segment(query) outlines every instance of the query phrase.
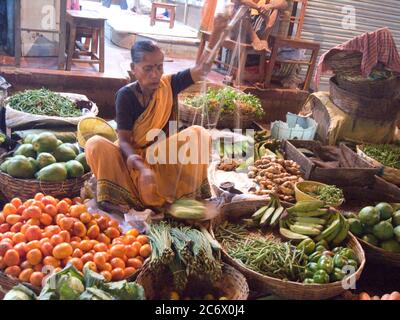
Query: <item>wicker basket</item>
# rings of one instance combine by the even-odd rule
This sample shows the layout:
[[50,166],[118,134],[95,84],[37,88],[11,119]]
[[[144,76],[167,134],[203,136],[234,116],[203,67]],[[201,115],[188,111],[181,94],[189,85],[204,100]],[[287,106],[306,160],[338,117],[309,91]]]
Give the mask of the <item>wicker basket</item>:
[[[224,249],[222,250],[224,260],[242,273],[247,279],[249,283],[256,283],[263,291],[274,294],[284,299],[307,300],[319,300],[332,298],[341,294],[346,291],[343,287],[341,281],[322,285],[316,284],[305,284],[297,282],[285,281],[267,276],[261,274],[251,270],[236,260],[229,256]],[[350,281],[353,279],[358,280],[360,277],[366,263],[365,255],[361,245],[353,235],[350,233],[347,239],[345,245],[355,251],[358,261],[360,261],[360,265],[357,271],[346,280]],[[230,216],[239,217],[238,211],[241,205],[235,203],[231,203],[222,207],[220,216],[211,222],[211,231]],[[260,208],[259,204],[252,207],[248,205],[247,208]],[[251,215],[254,211],[247,211],[246,216]],[[245,216],[245,210],[241,210],[241,216]],[[274,237],[280,237],[275,232]]]
[[361,75],[362,53],[357,51],[332,51],[325,59],[325,63],[332,69],[335,74],[338,74],[352,76],[356,76]]
[[340,88],[348,92],[370,98],[391,98],[399,94],[400,84],[400,77],[394,76],[384,80],[371,80],[367,78],[362,78],[355,80],[350,80],[350,77],[340,75],[336,77],[337,82]]
[[[232,267],[224,263],[223,268],[223,275],[221,280],[213,284],[213,287],[220,290],[223,294],[231,300],[248,300],[249,288],[245,277],[239,272]],[[146,299],[150,300],[157,299],[159,295],[164,289],[173,290],[172,275],[166,267],[164,272],[159,272],[155,273],[149,270],[147,263],[138,276],[136,282],[141,285],[142,285],[145,291]],[[209,285],[199,280],[194,279],[190,279],[193,287]]]
[[358,240],[361,244],[365,251],[366,256],[368,260],[368,261],[372,261],[376,263],[383,264],[385,264],[391,267],[400,267],[400,253],[395,253],[389,252],[378,247],[372,245],[368,243],[357,237]]
[[85,181],[89,180],[92,174],[89,172],[79,178],[71,179],[61,182],[42,182],[38,180],[30,179],[18,179],[0,171],[0,190],[9,201],[14,197],[18,197],[24,201],[33,198],[36,193],[41,193],[55,197],[61,198],[78,196],[82,187],[83,187]]
[[8,276],[1,272],[0,273],[0,300],[2,300],[7,292],[11,290],[13,287],[19,284],[22,284],[26,286],[37,294],[40,294],[41,289],[37,287],[35,287],[28,283],[23,283],[19,280],[17,278],[11,277]]
[[368,162],[375,167],[380,168],[382,169],[382,173],[381,175],[383,179],[391,183],[398,185],[400,185],[400,169],[398,169],[390,167],[385,166],[378,161],[370,157],[363,152],[363,146],[358,144],[357,149],[357,154],[360,156]]
[[[197,125],[215,127],[222,129],[227,128],[227,129],[242,128],[250,128],[254,118],[253,114],[240,114],[240,108],[238,107],[235,113],[227,114],[228,113],[219,114],[219,112],[212,112],[207,114],[203,114],[200,109],[191,106],[184,103],[185,99],[199,94],[206,91],[211,88],[214,89],[224,89],[224,85],[208,82],[200,82],[191,86],[180,94],[178,99],[179,107],[179,118],[182,123],[186,125]],[[237,89],[233,89],[239,93],[244,93]]]
[[376,121],[393,121],[397,116],[399,109],[400,101],[396,99],[379,99],[369,98],[349,92],[339,87],[334,76],[330,81],[330,96],[335,105],[344,112],[355,118],[359,118],[372,119]]

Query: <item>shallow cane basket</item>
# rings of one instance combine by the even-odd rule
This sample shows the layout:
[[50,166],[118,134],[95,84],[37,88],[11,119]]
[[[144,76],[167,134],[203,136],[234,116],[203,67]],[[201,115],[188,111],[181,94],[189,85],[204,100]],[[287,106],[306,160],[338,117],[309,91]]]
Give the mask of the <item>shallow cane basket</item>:
[[[347,290],[343,286],[341,281],[327,284],[305,284],[298,282],[286,281],[263,275],[248,268],[240,262],[230,257],[223,247],[222,249],[224,261],[240,271],[246,278],[250,284],[254,283],[261,287],[267,292],[278,296],[284,299],[305,300],[317,300],[333,298],[341,294]],[[240,205],[240,203],[231,203],[224,205],[221,209],[221,213],[217,218],[212,221],[211,225],[212,233],[218,225],[222,223],[230,217],[248,217],[265,204],[258,203],[254,206],[248,206],[246,207],[254,209],[246,212]],[[357,259],[360,263],[358,270],[352,275],[345,282],[359,279],[364,268],[366,260],[364,252],[362,247],[355,237],[350,232],[347,240],[341,245],[353,249],[357,256]],[[277,238],[279,235],[270,231]]]
[[17,197],[24,201],[31,199],[38,193],[42,193],[46,195],[50,195],[54,197],[59,198],[79,196],[80,191],[84,184],[92,175],[90,172],[83,175],[81,178],[69,179],[62,182],[45,182],[33,179],[17,179],[3,172],[0,172],[0,190],[9,201],[13,198]]

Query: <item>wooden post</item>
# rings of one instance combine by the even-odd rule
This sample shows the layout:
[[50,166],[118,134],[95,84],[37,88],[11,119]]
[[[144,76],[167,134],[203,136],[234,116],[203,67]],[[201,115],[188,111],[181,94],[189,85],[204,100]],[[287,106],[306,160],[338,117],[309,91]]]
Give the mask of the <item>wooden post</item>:
[[15,22],[14,20],[15,28],[15,37],[14,42],[15,40],[14,48],[15,54],[14,52],[15,58],[15,63],[19,68],[21,61],[22,50],[21,45],[22,47],[21,38],[21,0],[15,0],[14,7],[15,13],[14,11],[15,17]]
[[60,0],[60,23],[59,44],[58,66],[59,71],[60,70],[65,70],[65,62],[66,40],[66,18],[67,4],[67,0]]
[[99,68],[99,72],[104,73],[105,69],[105,31],[104,22],[103,20],[103,24],[98,33],[100,40],[99,57],[100,63]]

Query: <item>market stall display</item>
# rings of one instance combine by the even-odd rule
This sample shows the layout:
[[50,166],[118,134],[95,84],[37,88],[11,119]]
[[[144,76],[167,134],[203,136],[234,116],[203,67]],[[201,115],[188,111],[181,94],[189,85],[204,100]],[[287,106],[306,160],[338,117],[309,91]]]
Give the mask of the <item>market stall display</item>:
[[[308,268],[311,259],[315,259],[319,255],[317,262],[321,259],[320,266],[325,266],[325,260],[332,262],[327,256],[332,256],[334,249],[336,254],[345,249],[343,254],[348,253],[353,259],[338,259],[354,271],[350,276],[358,280],[364,267],[365,261],[363,250],[353,235],[346,234],[345,239],[337,245],[329,245],[322,241],[316,246],[315,242],[306,236],[286,242],[277,230],[270,229],[262,230],[254,227],[250,228],[245,224],[240,222],[242,218],[251,218],[255,211],[242,211],[241,217],[233,210],[234,204],[228,204],[222,207],[221,216],[214,220],[212,226],[213,234],[220,243],[222,247],[223,258],[245,275],[249,282],[256,282],[267,291],[283,298],[294,299],[325,299],[333,297],[345,291],[342,286],[341,281],[335,280],[345,276],[336,269],[334,263],[331,272],[315,270],[316,274],[314,284],[309,280],[303,283],[310,275]],[[314,244],[311,252],[300,242],[306,239]],[[258,209],[263,205],[259,204]],[[351,265],[346,262],[351,261]]]
[[106,281],[116,281],[131,277],[141,268],[146,258],[150,256],[152,249],[146,236],[140,235],[138,230],[133,229],[123,234],[117,221],[107,216],[96,213],[91,214],[79,198],[59,200],[51,196],[37,194],[35,198],[23,202],[18,198],[14,198],[11,202],[6,204],[0,215],[1,224],[0,229],[1,234],[0,251],[1,270],[7,275],[17,278],[21,281],[30,283],[34,286],[41,286],[44,275],[42,268],[46,266],[52,266],[57,271],[71,262],[80,272],[85,266],[94,271],[98,271],[105,277]]
[[80,152],[78,145],[68,143],[64,143],[53,134],[48,132],[44,132],[37,135],[31,135],[26,137],[21,145],[13,152],[3,155],[0,167],[1,172],[0,174],[1,190],[8,199],[15,197],[19,197],[26,200],[33,196],[38,192],[50,193],[56,196],[63,197],[79,195],[80,189],[85,181],[91,176],[89,167],[86,161],[85,154]]

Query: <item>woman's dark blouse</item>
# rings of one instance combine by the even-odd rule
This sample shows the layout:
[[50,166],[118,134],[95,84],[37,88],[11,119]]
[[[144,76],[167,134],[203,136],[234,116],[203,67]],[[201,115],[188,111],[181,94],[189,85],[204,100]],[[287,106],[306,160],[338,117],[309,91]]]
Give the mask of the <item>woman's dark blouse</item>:
[[[135,122],[139,117],[145,110],[145,108],[139,101],[134,92],[132,84],[128,84],[130,85],[125,86],[118,91],[116,95],[116,118],[117,126],[118,130],[132,130]],[[172,75],[171,80],[171,84],[173,96],[177,95],[188,87],[194,83],[189,69],[183,71],[176,74]]]

